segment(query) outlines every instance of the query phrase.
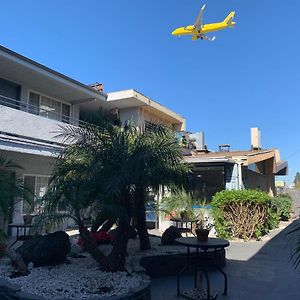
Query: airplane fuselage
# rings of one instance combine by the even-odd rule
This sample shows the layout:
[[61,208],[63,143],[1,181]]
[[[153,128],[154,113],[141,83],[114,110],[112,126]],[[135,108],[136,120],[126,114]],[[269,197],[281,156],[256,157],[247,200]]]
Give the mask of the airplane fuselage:
[[224,29],[231,27],[235,24],[234,23],[233,21],[231,25],[229,25],[224,22],[220,22],[218,23],[214,23],[202,25],[200,29],[199,30],[192,25],[189,25],[185,27],[181,27],[176,29],[172,32],[172,35],[178,36],[187,35],[199,35]]

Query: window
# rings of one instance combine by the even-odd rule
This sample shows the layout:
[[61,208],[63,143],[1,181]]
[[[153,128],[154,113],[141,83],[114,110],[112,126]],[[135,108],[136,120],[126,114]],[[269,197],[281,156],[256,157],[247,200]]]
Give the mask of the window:
[[32,202],[34,202],[34,207],[33,211],[32,209],[29,205],[29,204],[24,201],[23,204],[23,214],[28,214],[33,212],[37,213],[41,211],[43,208],[43,204],[40,200],[46,193],[47,189],[49,185],[49,177],[47,176],[33,176],[25,175],[24,178],[24,186],[33,193],[28,195],[30,199],[31,197]]
[[61,102],[59,102],[48,97],[42,96],[41,95],[40,108],[40,115],[47,117],[51,119],[57,120],[61,121],[62,116],[61,115]]
[[30,92],[29,97],[29,112],[33,114],[37,114],[38,116],[39,112],[39,109],[40,105],[39,101],[40,96],[37,94]]
[[66,123],[70,123],[70,106],[63,103],[62,104],[62,122]]
[[20,105],[20,100],[19,102],[20,97],[20,93],[21,87],[18,85],[14,83],[0,78],[0,104],[3,105],[7,106],[12,108],[19,109]]
[[50,119],[61,121],[65,123],[69,123],[70,121],[70,105],[62,103],[62,102],[46,96],[40,95],[36,93],[30,92],[29,95],[29,112],[31,113],[40,115],[46,117]]

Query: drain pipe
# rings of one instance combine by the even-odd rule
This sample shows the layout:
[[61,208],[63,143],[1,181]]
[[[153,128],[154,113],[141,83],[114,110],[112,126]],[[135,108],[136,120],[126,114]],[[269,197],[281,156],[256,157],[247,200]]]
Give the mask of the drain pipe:
[[243,185],[242,174],[242,163],[243,162],[240,161],[236,162],[236,163],[238,167],[238,188],[239,190],[243,189]]

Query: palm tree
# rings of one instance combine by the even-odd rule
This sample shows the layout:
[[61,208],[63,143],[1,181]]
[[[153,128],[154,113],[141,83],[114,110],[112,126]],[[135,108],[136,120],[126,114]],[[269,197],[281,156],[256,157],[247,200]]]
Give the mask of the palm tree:
[[150,248],[150,242],[145,220],[146,218],[145,211],[146,197],[149,190],[157,191],[160,184],[166,187],[182,187],[187,184],[188,177],[187,176],[190,170],[189,166],[183,162],[180,146],[174,137],[174,133],[169,129],[158,124],[154,124],[147,130],[136,135],[136,141],[133,156],[135,162],[131,165],[132,171],[132,182],[134,186],[134,213],[136,222],[136,226],[140,240],[140,249],[145,250]]
[[[188,169],[183,163],[179,148],[172,132],[160,126],[148,131],[141,131],[133,124],[128,124],[123,127],[116,126],[103,117],[93,118],[93,124],[76,127],[68,126],[63,128],[60,135],[71,144],[65,149],[57,161],[52,179],[53,185],[45,197],[46,203],[46,214],[56,213],[58,207],[64,205],[69,213],[60,217],[70,216],[78,223],[80,233],[86,248],[105,270],[116,271],[124,268],[130,222],[134,215],[142,249],[146,249],[150,247],[148,235],[145,224],[145,196],[148,188],[157,188],[159,184],[182,184]],[[99,220],[117,221],[117,236],[113,242],[113,250],[108,256],[104,255],[90,237],[84,223],[84,211],[91,206],[95,208]]]

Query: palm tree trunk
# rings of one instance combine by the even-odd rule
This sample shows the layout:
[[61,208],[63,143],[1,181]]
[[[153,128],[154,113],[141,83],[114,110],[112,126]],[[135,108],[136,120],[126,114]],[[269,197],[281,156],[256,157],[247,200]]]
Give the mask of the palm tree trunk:
[[[78,222],[80,235],[83,241],[85,248],[91,255],[99,264],[103,270],[108,272],[125,271],[125,263],[127,251],[128,236],[129,234],[131,209],[129,200],[125,198],[125,202],[127,214],[120,219],[119,220],[119,224],[116,233],[116,235],[112,243],[113,247],[111,253],[106,257],[102,252],[97,246],[97,242],[91,238],[90,233],[84,225],[85,224],[81,221]],[[112,223],[108,220],[108,226]]]
[[87,229],[83,224],[82,222],[79,222],[79,229],[80,237],[82,238],[84,246],[87,252],[89,252],[94,259],[99,263],[99,265],[105,269],[107,264],[107,259],[106,257],[98,248],[97,242],[93,239],[91,238],[90,233]]
[[125,270],[124,266],[125,266],[126,257],[127,253],[127,249],[128,239],[130,224],[129,218],[125,218],[119,221],[119,225],[117,229],[116,236],[112,243],[113,244],[113,248],[112,252],[108,255],[108,264],[109,270],[113,272],[116,271],[120,271]]
[[102,226],[100,230],[100,232],[102,231],[107,232],[111,229],[114,224],[115,224],[116,220],[107,220]]
[[116,220],[112,220],[105,217],[100,214],[96,217],[96,218],[92,225],[91,230],[91,232],[103,231],[108,232],[114,224],[115,224]]
[[92,225],[91,230],[93,232],[97,232],[100,227],[107,221],[107,218],[105,217],[100,213],[96,218]]
[[135,204],[134,202],[135,207],[134,207],[136,227],[139,236],[140,244],[140,249],[142,250],[146,250],[151,248],[151,245],[149,236],[148,231],[146,225],[146,221],[145,200],[145,191],[143,187],[137,187],[135,191]]

